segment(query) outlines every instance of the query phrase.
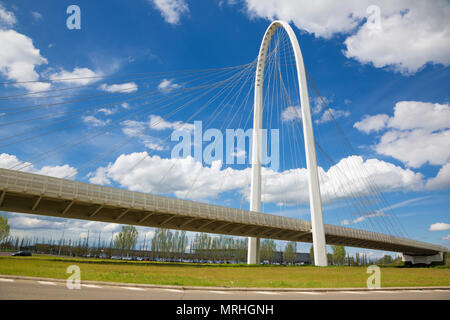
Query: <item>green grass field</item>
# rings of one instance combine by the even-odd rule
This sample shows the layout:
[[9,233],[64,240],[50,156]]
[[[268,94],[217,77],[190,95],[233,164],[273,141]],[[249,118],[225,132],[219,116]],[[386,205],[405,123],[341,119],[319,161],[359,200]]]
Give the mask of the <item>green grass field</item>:
[[[264,266],[230,265],[208,265],[169,263],[121,261],[94,259],[57,257],[42,255],[36,255],[32,257],[16,257],[4,256],[0,257],[0,274],[7,275],[17,275],[65,279],[70,275],[66,273],[67,267],[74,264],[80,267],[82,280],[104,281],[130,283],[194,286],[254,287],[301,288],[320,288],[365,287],[368,276],[365,267],[328,267],[324,268],[308,266]],[[381,287],[408,286],[450,286],[450,267],[418,268],[381,267]]]

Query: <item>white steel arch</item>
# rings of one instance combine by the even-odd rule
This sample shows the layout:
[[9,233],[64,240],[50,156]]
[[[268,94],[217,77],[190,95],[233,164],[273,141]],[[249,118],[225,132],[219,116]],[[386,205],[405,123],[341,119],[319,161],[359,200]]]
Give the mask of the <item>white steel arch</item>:
[[[253,137],[251,185],[250,200],[250,211],[260,212],[261,206],[261,185],[262,129],[262,106],[264,71],[268,49],[272,37],[275,31],[281,26],[288,34],[295,58],[301,103],[301,107],[308,176],[308,187],[309,191],[311,219],[314,253],[314,261],[316,266],[327,266],[327,261],[325,236],[322,212],[322,207],[313,132],[307,84],[303,59],[298,41],[294,32],[287,22],[277,20],[272,22],[266,31],[259,51],[256,74],[255,83],[253,131]],[[249,237],[247,263],[252,264],[259,263],[260,238]]]

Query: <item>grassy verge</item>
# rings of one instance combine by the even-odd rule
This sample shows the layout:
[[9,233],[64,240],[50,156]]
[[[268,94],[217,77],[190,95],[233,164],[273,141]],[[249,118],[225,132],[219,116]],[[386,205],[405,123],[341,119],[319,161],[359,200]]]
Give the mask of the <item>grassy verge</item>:
[[[328,267],[324,268],[308,266],[258,266],[236,265],[207,265],[122,261],[76,258],[68,258],[36,255],[32,257],[0,257],[0,274],[9,275],[19,275],[65,279],[69,276],[66,272],[67,267],[74,264],[80,267],[82,280],[106,281],[132,283],[195,286],[257,287],[300,288],[365,287],[368,276],[365,267]],[[381,287],[406,286],[450,286],[450,268],[446,267],[434,268],[406,268],[385,267],[381,268]]]

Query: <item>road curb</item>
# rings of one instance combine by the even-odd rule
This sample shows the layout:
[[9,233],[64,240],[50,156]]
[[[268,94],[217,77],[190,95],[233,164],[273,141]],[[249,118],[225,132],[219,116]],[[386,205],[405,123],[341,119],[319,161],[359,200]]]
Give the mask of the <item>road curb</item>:
[[[338,292],[342,291],[369,292],[384,291],[427,290],[450,290],[450,286],[411,287],[383,287],[379,289],[357,288],[263,288],[252,287],[248,288],[244,287],[218,287],[196,286],[185,286],[169,285],[147,284],[125,283],[97,281],[87,281],[81,281],[81,284],[100,285],[106,286],[129,287],[161,289],[193,290],[205,291],[246,291],[250,292],[257,291],[286,292]],[[67,279],[60,279],[40,277],[9,275],[0,275],[0,278],[22,280],[45,281],[65,283]]]

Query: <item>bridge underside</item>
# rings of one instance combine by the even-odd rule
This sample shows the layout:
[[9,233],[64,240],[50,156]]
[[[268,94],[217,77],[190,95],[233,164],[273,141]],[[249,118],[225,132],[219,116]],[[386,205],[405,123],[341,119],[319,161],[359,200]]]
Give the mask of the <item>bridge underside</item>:
[[[4,169],[0,169],[0,210],[49,216],[144,226],[223,234],[238,236],[246,236],[305,242],[312,242],[311,225],[308,221],[249,211],[153,195],[50,177]],[[414,256],[426,256],[448,251],[445,247],[382,234],[330,225],[325,225],[326,243],[340,245],[398,252]]]

